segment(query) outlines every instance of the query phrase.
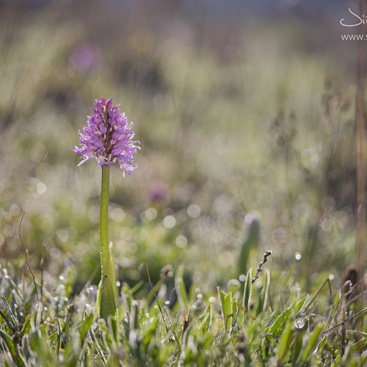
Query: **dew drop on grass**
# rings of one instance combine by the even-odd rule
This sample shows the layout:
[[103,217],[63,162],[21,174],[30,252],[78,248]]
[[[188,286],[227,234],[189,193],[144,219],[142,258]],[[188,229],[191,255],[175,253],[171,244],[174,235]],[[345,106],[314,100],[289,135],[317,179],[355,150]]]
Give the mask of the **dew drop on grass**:
[[216,302],[216,298],[212,296],[213,297],[210,297],[208,301],[209,301],[210,304],[214,304]]
[[302,330],[305,325],[305,322],[303,318],[299,318],[295,320],[294,323],[295,327],[300,330],[301,328]]
[[243,274],[242,273],[239,277],[240,282],[245,282],[246,278],[247,277]]

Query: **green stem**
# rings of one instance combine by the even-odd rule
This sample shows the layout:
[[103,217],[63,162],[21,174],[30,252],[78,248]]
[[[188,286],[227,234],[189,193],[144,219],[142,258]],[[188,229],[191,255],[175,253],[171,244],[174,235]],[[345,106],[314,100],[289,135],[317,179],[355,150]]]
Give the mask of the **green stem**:
[[116,313],[116,301],[117,291],[116,287],[114,263],[111,252],[108,233],[108,218],[109,196],[109,176],[110,168],[108,166],[102,168],[102,182],[101,195],[100,218],[100,245],[101,267],[101,280],[98,291],[97,298],[97,306],[99,311],[100,317],[107,320],[108,316],[114,316]]
[[108,276],[107,272],[109,265],[109,257],[110,253],[109,248],[108,222],[109,195],[109,183],[110,167],[108,166],[102,168],[102,183],[101,192],[100,215],[100,244],[101,266],[101,276],[102,280],[105,275]]

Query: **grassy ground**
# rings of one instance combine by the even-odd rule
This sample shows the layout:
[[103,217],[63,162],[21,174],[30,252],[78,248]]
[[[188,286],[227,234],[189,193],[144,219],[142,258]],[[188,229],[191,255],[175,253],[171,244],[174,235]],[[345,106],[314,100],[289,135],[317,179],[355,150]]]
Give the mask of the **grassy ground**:
[[[121,12],[110,12],[107,20],[94,5],[84,10],[82,22],[78,6],[49,6],[41,10],[26,12],[11,6],[3,8],[1,37],[0,136],[0,176],[1,327],[1,362],[8,365],[157,365],[235,366],[240,365],[364,365],[364,334],[357,330],[354,306],[340,289],[343,272],[354,261],[355,219],[354,81],[346,46],[334,44],[338,34],[317,33],[309,31],[317,25],[293,19],[228,22],[213,18],[186,17],[184,13],[124,10],[129,16],[121,20]],[[136,157],[140,168],[124,180],[118,168],[111,170],[110,231],[120,288],[120,318],[107,325],[96,319],[95,298],[99,276],[98,213],[99,209],[100,169],[90,162],[77,168],[78,158],[69,150],[78,144],[77,130],[82,128],[95,98],[112,96],[134,125],[142,150]],[[240,268],[238,261],[254,217],[260,224],[260,236]],[[38,286],[38,302],[18,232],[23,210],[25,215],[21,230]],[[273,252],[250,293],[250,282],[266,250]],[[331,295],[326,284],[313,302],[307,294],[315,295],[327,278],[331,278]],[[151,290],[147,274],[148,267],[155,292]],[[351,322],[335,327],[342,320],[350,317]],[[169,274],[163,277],[162,270],[169,265]],[[251,275],[243,269],[254,268]]]

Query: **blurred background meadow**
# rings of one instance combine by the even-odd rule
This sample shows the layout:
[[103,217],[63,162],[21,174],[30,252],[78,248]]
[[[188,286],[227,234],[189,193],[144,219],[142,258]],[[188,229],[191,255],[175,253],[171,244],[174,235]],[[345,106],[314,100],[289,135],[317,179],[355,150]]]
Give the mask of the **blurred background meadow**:
[[346,268],[354,262],[356,199],[355,126],[354,119],[356,42],[340,40],[340,19],[348,15],[346,3],[331,1],[168,1],[20,1],[0,1],[0,246],[1,266],[22,272],[26,263],[18,231],[23,211],[22,236],[28,249],[30,265],[38,282],[43,271],[44,287],[51,290],[66,271],[73,275],[76,293],[89,281],[96,286],[99,280],[99,203],[101,171],[92,161],[77,167],[80,158],[69,150],[79,143],[78,130],[83,127],[96,98],[113,96],[114,101],[133,123],[142,150],[136,155],[138,169],[125,178],[116,166],[111,171],[110,234],[120,282],[126,282],[131,286],[143,281],[137,297],[145,295],[150,289],[145,265],[149,267],[152,283],[158,282],[162,269],[169,265],[168,275],[176,274],[179,265],[183,265],[186,285],[193,283],[208,292],[239,277],[238,258],[252,222],[260,223],[260,239],[249,255],[248,266],[256,268],[266,249],[273,252],[268,266],[271,276],[285,279],[292,292],[312,290],[328,277],[338,286]]

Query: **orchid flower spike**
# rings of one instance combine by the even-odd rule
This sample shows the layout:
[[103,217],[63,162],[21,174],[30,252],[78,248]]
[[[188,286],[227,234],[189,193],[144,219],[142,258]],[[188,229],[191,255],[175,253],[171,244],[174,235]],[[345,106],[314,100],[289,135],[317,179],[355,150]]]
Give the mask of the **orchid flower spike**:
[[76,147],[72,151],[81,156],[82,160],[79,164],[79,166],[91,158],[96,159],[97,165],[104,167],[118,163],[125,176],[125,171],[129,174],[138,167],[133,162],[133,154],[137,153],[139,141],[133,141],[135,134],[133,130],[133,123],[129,123],[124,113],[119,113],[119,105],[112,106],[112,98],[107,100],[101,96],[101,101],[95,100],[95,109],[92,109],[93,116],[87,116],[87,126],[84,126],[83,133],[79,130],[80,142],[80,147]]

